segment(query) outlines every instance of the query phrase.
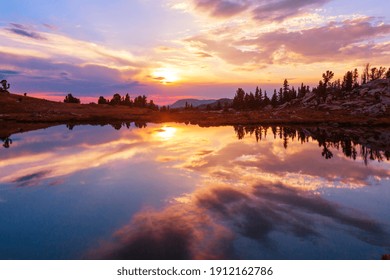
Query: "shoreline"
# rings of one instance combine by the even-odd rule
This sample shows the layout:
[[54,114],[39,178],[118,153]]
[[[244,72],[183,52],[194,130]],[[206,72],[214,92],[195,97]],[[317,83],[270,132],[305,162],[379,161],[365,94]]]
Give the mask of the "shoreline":
[[198,125],[202,127],[214,126],[241,125],[296,126],[294,125],[307,126],[352,127],[356,126],[379,127],[390,126],[390,113],[388,109],[382,116],[374,116],[357,114],[352,111],[340,110],[325,110],[291,106],[281,109],[250,111],[211,111],[187,110],[163,112],[142,108],[131,108],[119,105],[75,104],[69,104],[13,94],[0,95],[0,137],[4,138],[15,133],[33,130],[62,124],[75,125],[90,125],[119,124],[131,122],[142,123],[161,123],[172,122]]
[[0,139],[3,140],[13,135],[52,127],[62,125],[67,125],[70,129],[74,126],[81,126],[85,125],[100,126],[110,125],[114,128],[121,128],[123,125],[131,123],[137,127],[141,127],[148,124],[175,123],[194,125],[201,127],[236,126],[252,127],[259,126],[267,126],[272,127],[276,126],[289,127],[316,127],[328,129],[352,129],[356,128],[373,129],[390,128],[390,124],[386,123],[381,123],[361,124],[350,122],[326,122],[322,121],[304,122],[282,122],[278,120],[261,122],[248,122],[244,123],[240,122],[212,122],[205,120],[200,122],[182,121],[167,119],[162,119],[157,121],[149,120],[147,121],[141,117],[140,119],[125,120],[111,119],[113,120],[75,121],[74,119],[66,121],[59,121],[55,120],[47,122],[37,121],[33,121],[25,122],[27,121],[4,120],[0,121],[1,126],[0,129]]

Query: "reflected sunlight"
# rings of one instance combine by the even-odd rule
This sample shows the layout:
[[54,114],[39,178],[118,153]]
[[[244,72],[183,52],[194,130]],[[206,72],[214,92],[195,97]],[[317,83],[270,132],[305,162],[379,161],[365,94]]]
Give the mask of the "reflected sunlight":
[[163,127],[157,131],[156,135],[160,138],[165,141],[169,140],[173,137],[174,137],[177,131],[177,129],[173,127],[167,126],[165,126]]

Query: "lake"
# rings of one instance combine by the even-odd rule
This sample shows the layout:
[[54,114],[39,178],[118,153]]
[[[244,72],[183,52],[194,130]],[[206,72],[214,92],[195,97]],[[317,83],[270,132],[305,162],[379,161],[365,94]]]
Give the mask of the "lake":
[[129,124],[100,126],[59,126],[13,135],[0,146],[0,259],[380,259],[382,255],[390,253],[390,131],[386,128],[289,127],[229,126],[203,128],[198,126],[172,123],[162,124]]

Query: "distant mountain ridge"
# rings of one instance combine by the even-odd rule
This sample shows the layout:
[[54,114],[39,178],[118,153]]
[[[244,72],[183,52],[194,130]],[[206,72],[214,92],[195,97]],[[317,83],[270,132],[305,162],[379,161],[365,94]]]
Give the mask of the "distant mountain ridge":
[[184,108],[186,103],[189,105],[193,104],[192,105],[193,107],[197,107],[201,105],[205,105],[213,103],[217,101],[216,99],[201,100],[199,99],[181,99],[179,100],[178,100],[171,105],[170,106],[171,109]]
[[223,98],[216,100],[212,103],[199,105],[197,108],[201,110],[207,110],[208,108],[215,109],[219,110],[225,108],[225,106],[231,107],[230,106],[232,105],[233,101],[233,99],[226,98]]

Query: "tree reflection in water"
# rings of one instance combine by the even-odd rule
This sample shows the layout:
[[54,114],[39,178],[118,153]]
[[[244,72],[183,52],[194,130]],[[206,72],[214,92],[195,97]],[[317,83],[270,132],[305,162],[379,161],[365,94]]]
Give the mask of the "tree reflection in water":
[[323,127],[325,128],[315,127],[298,127],[256,126],[233,126],[238,139],[243,139],[246,135],[255,136],[257,142],[261,141],[267,137],[268,130],[270,129],[275,139],[278,138],[282,139],[284,148],[288,148],[289,141],[298,141],[302,143],[306,143],[312,140],[317,141],[322,150],[321,155],[326,159],[331,159],[333,156],[331,149],[341,150],[346,157],[356,160],[359,155],[367,166],[369,160],[376,160],[380,162],[385,160],[390,161],[390,135],[387,134],[385,129],[383,130],[379,129],[345,128]]
[[[325,159],[329,159],[333,158],[333,154],[332,149],[341,150],[346,157],[355,160],[360,156],[366,165],[371,161],[377,160],[379,162],[386,160],[390,161],[390,136],[387,132],[386,128],[369,128],[355,127],[351,128],[327,127],[297,127],[269,126],[241,125],[237,125],[233,127],[237,137],[240,140],[246,136],[250,136],[254,135],[257,142],[267,138],[270,130],[275,140],[278,138],[283,140],[283,145],[286,150],[289,146],[289,142],[297,141],[303,144],[312,141],[317,141],[320,148],[322,148],[321,154]],[[132,127],[132,122],[116,122],[107,124],[119,131],[122,127],[129,129]],[[0,138],[3,142],[3,148],[10,148],[12,141],[9,136]],[[133,126],[142,129],[147,127],[147,122],[134,122]],[[66,124],[67,128],[72,131],[77,124]],[[102,126],[107,125],[106,123],[96,124]]]
[[0,138],[3,142],[3,147],[6,148],[10,148],[10,146],[13,142],[11,141],[13,140],[8,137],[4,137],[6,138]]
[[[240,140],[246,136],[250,136],[254,135],[257,142],[267,138],[270,130],[275,140],[278,138],[282,140],[284,148],[287,149],[290,141],[298,141],[303,144],[312,141],[317,141],[320,148],[322,148],[321,154],[325,159],[329,159],[333,158],[333,154],[332,149],[341,150],[346,157],[356,160],[359,155],[366,165],[371,161],[377,160],[379,162],[386,160],[390,161],[390,134],[386,133],[386,128],[360,128],[316,127],[294,127],[272,126],[237,125],[233,127],[237,137]],[[122,128],[131,129],[133,123],[129,122],[114,122],[112,123],[101,123],[95,124],[100,126],[111,125],[116,131]],[[10,148],[12,141],[9,136],[0,138],[3,142],[3,148]],[[133,122],[134,127],[142,129],[147,127],[147,122]],[[65,124],[69,130],[73,130],[74,127],[81,124],[70,124]]]

